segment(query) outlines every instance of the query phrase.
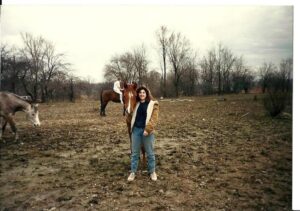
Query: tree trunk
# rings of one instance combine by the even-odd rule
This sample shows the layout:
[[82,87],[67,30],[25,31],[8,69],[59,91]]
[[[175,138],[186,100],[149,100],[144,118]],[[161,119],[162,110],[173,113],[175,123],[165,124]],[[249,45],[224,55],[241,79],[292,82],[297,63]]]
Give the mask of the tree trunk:
[[219,68],[218,75],[218,95],[221,95],[221,72]]
[[163,77],[163,97],[166,97],[167,96],[166,91],[166,53],[164,53],[163,58],[163,64],[164,62],[163,66],[164,64]]
[[72,102],[74,102],[75,98],[74,100],[74,94],[75,96],[74,91],[74,87],[73,80],[71,80],[70,83],[70,89],[69,100]]

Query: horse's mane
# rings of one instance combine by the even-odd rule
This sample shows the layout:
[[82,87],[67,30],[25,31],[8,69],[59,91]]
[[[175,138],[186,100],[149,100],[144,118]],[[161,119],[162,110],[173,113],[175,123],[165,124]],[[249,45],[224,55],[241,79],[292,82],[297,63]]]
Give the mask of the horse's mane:
[[8,94],[12,95],[18,99],[19,99],[26,102],[31,104],[32,102],[32,100],[30,96],[29,95],[30,99],[29,100],[27,96],[20,96],[14,93],[8,92],[4,92],[7,94]]

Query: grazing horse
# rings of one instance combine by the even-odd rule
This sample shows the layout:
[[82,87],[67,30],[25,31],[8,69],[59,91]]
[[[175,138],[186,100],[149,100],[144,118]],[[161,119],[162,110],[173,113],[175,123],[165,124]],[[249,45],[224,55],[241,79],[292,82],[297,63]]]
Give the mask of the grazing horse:
[[[137,93],[136,94],[137,85],[136,83],[130,84],[125,83],[124,86],[123,97],[124,107],[125,105],[126,120],[128,131],[129,136],[130,140],[130,144],[131,154],[132,152],[132,147],[131,128],[131,121],[133,112],[137,102],[136,103],[136,99]],[[141,148],[143,159],[143,166],[146,166],[146,162],[145,151],[143,144]]]
[[17,141],[19,137],[18,135],[17,128],[13,119],[13,115],[18,111],[24,111],[27,115],[27,119],[31,121],[34,126],[40,126],[40,124],[38,112],[38,104],[33,105],[31,104],[26,100],[22,97],[12,93],[6,92],[0,92],[0,126],[3,128],[0,128],[0,140],[2,139],[2,135],[5,129],[7,123],[9,123],[11,128],[15,135],[15,141]]
[[[105,109],[109,101],[115,102],[117,103],[121,103],[120,99],[120,95],[112,90],[101,90],[100,97],[100,105],[101,103],[100,110],[100,115],[102,116],[106,116],[105,111]],[[123,111],[123,115],[125,115],[125,108]]]

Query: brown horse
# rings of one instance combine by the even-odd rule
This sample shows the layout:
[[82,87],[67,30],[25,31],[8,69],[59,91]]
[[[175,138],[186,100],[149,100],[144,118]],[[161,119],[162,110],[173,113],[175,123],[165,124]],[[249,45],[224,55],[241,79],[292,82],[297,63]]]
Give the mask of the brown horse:
[[0,126],[3,128],[0,128],[0,140],[1,140],[3,132],[4,132],[6,125],[8,122],[10,124],[11,128],[15,134],[15,140],[18,140],[19,136],[18,138],[17,128],[13,119],[14,114],[18,111],[24,111],[27,115],[27,119],[31,121],[34,126],[40,126],[39,115],[37,107],[38,107],[38,104],[33,105],[28,102],[28,100],[25,100],[24,97],[19,96],[12,93],[4,92],[0,92]]
[[[101,103],[100,110],[100,115],[102,116],[106,116],[105,111],[105,109],[107,105],[109,102],[110,101],[117,103],[121,103],[120,99],[120,95],[112,90],[101,90],[100,97],[100,105]],[[125,115],[125,109],[123,109],[123,115]],[[123,97],[124,99],[124,94]]]
[[[124,106],[126,114],[126,120],[128,131],[129,136],[130,140],[130,148],[132,153],[132,147],[131,128],[131,121],[133,112],[137,102],[136,100],[137,92],[136,94],[137,84],[135,83],[130,84],[124,83],[123,98]],[[143,161],[143,165],[145,168],[146,164],[145,151],[144,146],[141,147]]]

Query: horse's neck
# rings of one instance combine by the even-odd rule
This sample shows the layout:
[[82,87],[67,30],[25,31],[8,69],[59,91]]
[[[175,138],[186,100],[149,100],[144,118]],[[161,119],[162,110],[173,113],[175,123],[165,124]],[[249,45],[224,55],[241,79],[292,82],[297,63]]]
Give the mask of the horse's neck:
[[14,109],[15,112],[20,111],[25,111],[23,112],[28,113],[30,111],[30,107],[31,105],[27,102],[19,98],[16,98]]

